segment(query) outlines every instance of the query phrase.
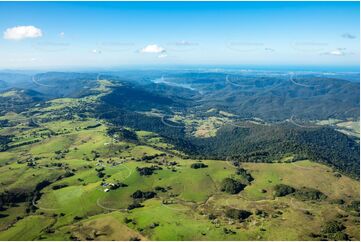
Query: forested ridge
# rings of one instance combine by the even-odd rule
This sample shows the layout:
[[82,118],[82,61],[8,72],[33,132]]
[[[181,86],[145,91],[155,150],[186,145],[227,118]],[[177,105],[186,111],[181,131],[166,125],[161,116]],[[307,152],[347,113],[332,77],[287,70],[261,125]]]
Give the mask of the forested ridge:
[[303,128],[288,124],[260,125],[255,124],[244,128],[227,125],[219,129],[215,137],[205,138],[190,137],[186,135],[184,127],[180,127],[178,123],[172,123],[172,121],[167,120],[168,126],[163,122],[161,117],[155,117],[149,116],[139,113],[102,105],[97,111],[104,113],[100,117],[110,120],[114,124],[120,127],[125,126],[133,128],[137,130],[145,130],[157,133],[191,157],[207,159],[231,159],[243,162],[272,162],[283,157],[286,154],[293,153],[295,156],[294,160],[306,158],[329,165],[340,171],[355,177],[359,177],[359,144],[347,136],[330,128]]

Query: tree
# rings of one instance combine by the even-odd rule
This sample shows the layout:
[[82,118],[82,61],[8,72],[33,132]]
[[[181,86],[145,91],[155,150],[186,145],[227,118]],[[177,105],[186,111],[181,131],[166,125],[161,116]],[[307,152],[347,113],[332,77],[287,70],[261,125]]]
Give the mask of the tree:
[[252,215],[252,213],[248,211],[244,210],[240,210],[232,208],[231,208],[227,210],[225,214],[226,216],[227,217],[238,220],[242,221],[243,220],[248,218],[248,217]]
[[340,241],[348,241],[349,239],[348,235],[343,232],[340,231],[335,233],[331,236],[329,236],[333,239],[331,240]]
[[236,174],[240,176],[248,182],[248,183],[254,180],[254,178],[243,168],[237,168]]
[[318,190],[317,189],[309,188],[304,188],[295,192],[295,196],[298,198],[308,200],[323,200],[327,198],[327,196]]
[[163,168],[156,166],[153,166],[149,167],[137,167],[136,169],[141,176],[148,176],[153,174],[155,170],[160,170]]
[[345,229],[345,226],[341,223],[335,220],[331,220],[333,221],[328,221],[324,226],[322,231],[325,233],[329,234],[334,233],[340,232],[341,231]]
[[244,189],[245,185],[240,182],[230,178],[226,178],[222,181],[221,186],[221,191],[226,192],[231,194],[235,194],[238,193]]
[[280,197],[288,195],[294,193],[296,191],[293,187],[283,184],[279,184],[274,187],[274,192],[275,196]]
[[157,195],[156,193],[152,191],[147,191],[143,192],[140,190],[135,191],[131,196],[134,199],[144,199],[144,200],[153,198]]
[[209,167],[205,164],[200,162],[196,163],[193,163],[191,166],[191,168],[196,169]]
[[355,200],[357,201],[352,201],[350,205],[348,205],[348,208],[354,211],[359,212],[360,212],[360,201],[359,201]]

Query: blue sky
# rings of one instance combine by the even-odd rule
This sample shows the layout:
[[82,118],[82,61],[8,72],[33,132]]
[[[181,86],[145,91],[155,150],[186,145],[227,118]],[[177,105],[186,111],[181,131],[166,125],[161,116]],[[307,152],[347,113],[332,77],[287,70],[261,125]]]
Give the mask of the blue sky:
[[9,68],[57,68],[98,67],[103,68],[129,66],[156,65],[247,65],[270,66],[274,65],[341,66],[359,66],[359,2],[353,2],[138,2],[17,2],[0,2],[0,69]]

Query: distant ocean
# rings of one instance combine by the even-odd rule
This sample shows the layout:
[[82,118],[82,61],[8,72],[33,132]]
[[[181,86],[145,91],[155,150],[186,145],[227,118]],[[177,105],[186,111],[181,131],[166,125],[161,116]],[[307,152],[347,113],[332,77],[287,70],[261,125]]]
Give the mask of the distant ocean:
[[260,71],[299,71],[322,72],[348,72],[359,73],[360,71],[360,66],[321,66],[291,65],[288,66],[284,65],[275,65],[271,66],[267,65],[208,65],[201,65],[199,66],[190,66],[186,67],[184,66],[182,67],[178,66],[181,68],[191,68],[189,69],[195,68],[193,69],[200,68],[215,69],[236,70],[247,69],[251,70]]
[[259,71],[268,71],[283,72],[294,71],[317,72],[321,73],[326,72],[338,72],[360,73],[360,66],[319,66],[297,65],[146,65],[148,66],[140,65],[129,66],[131,65],[127,66],[109,68],[109,70],[117,71],[126,70],[162,70],[166,71],[173,70],[182,70],[217,71],[221,72],[222,70],[227,71],[238,71],[242,70]]

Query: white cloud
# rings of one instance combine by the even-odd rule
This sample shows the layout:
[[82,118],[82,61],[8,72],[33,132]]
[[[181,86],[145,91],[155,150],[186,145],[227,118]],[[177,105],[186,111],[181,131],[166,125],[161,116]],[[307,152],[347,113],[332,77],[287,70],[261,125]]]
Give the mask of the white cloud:
[[100,54],[103,52],[100,50],[94,49],[90,51],[93,53],[96,54]]
[[176,42],[175,45],[180,46],[196,46],[199,44],[197,43],[191,42],[183,40],[182,41]]
[[23,62],[21,63],[28,62],[35,62],[39,59],[35,58],[31,57],[33,58],[24,58],[10,59],[10,62]]
[[42,30],[33,26],[15,26],[17,27],[9,28],[4,31],[3,38],[9,40],[19,40],[27,38],[37,38],[42,36]]
[[64,32],[60,32],[59,35],[62,39],[65,35],[65,33]]
[[346,33],[342,34],[342,37],[348,39],[355,39],[356,37],[356,36],[349,33]]
[[344,52],[342,50],[338,49],[337,50],[333,50],[327,53],[331,54],[329,55],[334,55],[339,56],[344,55]]
[[300,42],[293,42],[291,43],[291,47],[297,51],[304,52],[312,52],[310,53],[318,52],[326,50],[325,49],[328,45],[328,43],[322,42],[306,41],[302,41]]
[[276,50],[272,48],[265,48],[265,51],[270,52],[274,52]]
[[155,44],[151,44],[146,46],[139,51],[142,53],[153,53],[157,54],[162,53],[166,53],[166,50],[163,48]]
[[168,55],[165,53],[163,53],[159,55],[158,58],[166,58]]
[[352,52],[348,52],[344,51],[347,49],[345,48],[339,48],[326,52],[321,53],[321,55],[328,55],[339,56],[343,56],[353,54]]

